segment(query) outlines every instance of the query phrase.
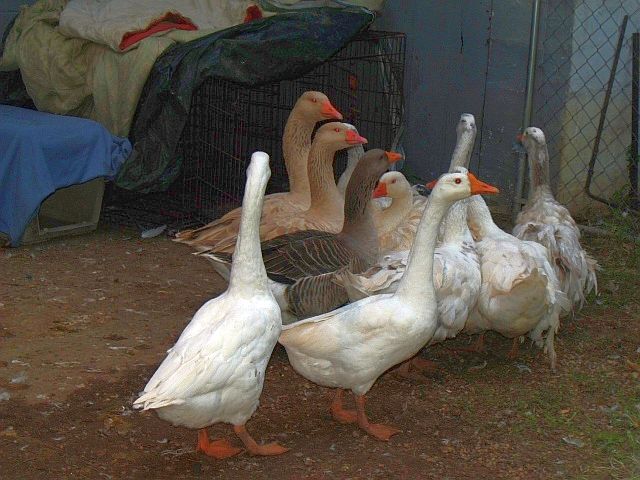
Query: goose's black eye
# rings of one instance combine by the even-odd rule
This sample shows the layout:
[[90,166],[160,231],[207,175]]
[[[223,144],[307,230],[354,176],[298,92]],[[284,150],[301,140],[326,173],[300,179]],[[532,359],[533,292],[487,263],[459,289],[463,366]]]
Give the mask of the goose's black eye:
[[396,182],[395,178],[394,181],[393,179],[391,183],[393,184],[397,183]]
[[336,127],[334,130],[334,131],[339,133],[340,132],[340,128]]
[[461,183],[461,179],[459,178],[457,178],[454,180],[456,184],[460,184]]
[[316,98],[312,98],[311,100],[313,103],[317,103],[317,99]]

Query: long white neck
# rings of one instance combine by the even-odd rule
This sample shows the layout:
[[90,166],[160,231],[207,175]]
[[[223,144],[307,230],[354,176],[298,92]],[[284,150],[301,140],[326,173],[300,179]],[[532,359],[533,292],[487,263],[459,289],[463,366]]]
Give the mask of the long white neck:
[[421,220],[409,255],[407,267],[401,279],[395,295],[410,300],[427,303],[436,301],[435,290],[433,283],[433,258],[440,224],[451,203],[445,201],[433,192],[429,198]]
[[357,145],[347,150],[347,165],[345,170],[340,177],[338,182],[337,187],[341,195],[344,197],[347,185],[350,179],[352,174],[358,163],[360,159],[364,154],[364,149],[362,145]]
[[264,199],[264,194],[270,175],[268,155],[262,152],[257,152],[252,155],[251,163],[247,171],[247,180],[243,200],[239,232],[232,262],[228,291],[236,294],[247,295],[268,292],[267,276],[262,257],[259,232],[260,221]]
[[443,244],[459,245],[465,242],[470,242],[472,238],[467,225],[467,205],[468,199],[463,199],[454,203],[449,209],[441,225],[441,240]]
[[292,111],[286,123],[283,135],[283,152],[285,165],[288,175],[290,192],[300,195],[307,199],[310,197],[310,190],[307,169],[307,161],[311,144],[311,136],[314,126],[311,122],[305,121]]
[[467,200],[467,222],[475,240],[479,241],[488,236],[494,238],[502,237],[508,234],[501,230],[493,221],[490,211],[483,198],[478,195],[474,195]]
[[453,152],[450,164],[449,172],[452,172],[457,166],[468,168],[474,144],[476,133],[475,128],[464,130],[459,136],[458,134],[456,145]]

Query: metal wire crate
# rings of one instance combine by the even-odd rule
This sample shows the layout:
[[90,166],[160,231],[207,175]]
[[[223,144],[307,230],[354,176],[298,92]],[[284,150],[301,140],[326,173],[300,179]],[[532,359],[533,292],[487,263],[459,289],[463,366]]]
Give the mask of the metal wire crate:
[[[287,118],[299,96],[305,91],[316,90],[324,92],[344,115],[344,121],[354,124],[362,135],[369,139],[369,146],[390,149],[397,141],[403,117],[403,84],[405,56],[405,34],[370,30],[359,35],[331,58],[303,77],[255,87],[249,87],[210,77],[193,95],[189,117],[181,137],[180,146],[184,158],[182,174],[167,192],[138,196],[132,209],[125,215],[118,215],[115,223],[122,223],[124,218],[130,218],[129,225],[145,224],[144,219],[134,220],[144,209],[145,203],[149,205],[155,218],[159,217],[158,207],[166,209],[166,205],[174,205],[164,222],[177,229],[200,223],[206,223],[241,204],[245,181],[245,171],[252,152],[262,150],[270,154],[272,175],[267,192],[283,191],[289,187],[282,155],[282,135]],[[336,162],[337,173],[344,168],[346,153],[339,153]]]

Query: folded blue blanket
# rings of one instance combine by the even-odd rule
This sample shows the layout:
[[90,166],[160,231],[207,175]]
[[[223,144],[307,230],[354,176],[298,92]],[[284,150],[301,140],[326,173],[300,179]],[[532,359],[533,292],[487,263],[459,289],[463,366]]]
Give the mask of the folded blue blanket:
[[46,198],[58,189],[85,182],[100,177],[113,178],[132,150],[128,139],[113,136],[99,123],[81,118],[57,115],[4,105],[0,105],[0,231],[8,235],[12,246],[18,246],[26,227]]

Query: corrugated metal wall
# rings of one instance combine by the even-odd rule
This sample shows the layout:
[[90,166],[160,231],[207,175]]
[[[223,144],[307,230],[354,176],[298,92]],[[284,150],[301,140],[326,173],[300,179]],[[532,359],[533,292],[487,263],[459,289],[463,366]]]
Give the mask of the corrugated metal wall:
[[407,36],[407,59],[405,87],[406,109],[406,132],[404,143],[407,155],[408,169],[424,179],[436,177],[447,168],[455,141],[455,126],[461,113],[469,112],[475,115],[478,126],[478,135],[470,167],[487,180],[500,186],[504,193],[496,201],[507,210],[511,208],[516,178],[517,157],[513,149],[522,118],[530,30],[531,0],[464,0],[453,2],[438,0],[387,0],[384,13],[376,22],[376,28],[405,32]]

